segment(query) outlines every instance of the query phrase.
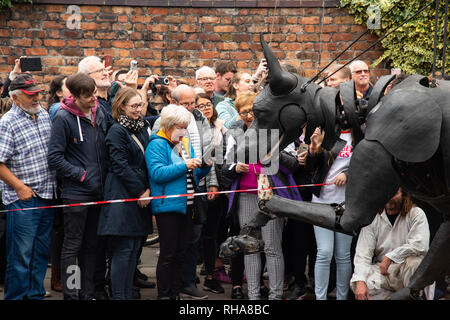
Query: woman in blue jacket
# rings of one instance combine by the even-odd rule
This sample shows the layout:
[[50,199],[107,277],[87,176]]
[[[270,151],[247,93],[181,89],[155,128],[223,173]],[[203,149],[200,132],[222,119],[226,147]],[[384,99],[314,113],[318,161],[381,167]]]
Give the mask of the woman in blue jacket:
[[[195,157],[194,150],[187,137],[187,127],[191,120],[191,114],[184,107],[173,105],[168,105],[161,111],[160,130],[151,136],[150,140],[145,153],[145,158],[149,174],[150,186],[152,196],[165,196],[182,194],[182,195],[194,193],[194,189],[200,179],[208,174],[210,167],[202,167],[202,161]],[[158,290],[158,299],[164,300],[173,299],[179,299],[179,292],[181,288],[181,270],[184,253],[189,241],[193,225],[193,196],[165,198],[151,200],[151,207],[156,219],[160,240],[160,253],[157,265],[156,274]]]
[[[118,91],[112,107],[112,116],[115,121],[109,130],[105,140],[111,164],[106,178],[104,200],[131,198],[148,198],[150,193],[147,170],[144,156],[144,152],[149,140],[148,126],[142,118],[141,113],[143,102],[139,93],[134,89],[126,87]],[[149,206],[150,200],[137,200],[139,201],[108,204],[103,206],[100,214],[98,228],[98,235],[107,236],[108,243],[111,253],[111,275],[112,297],[116,300],[127,300],[132,298],[132,291],[134,275],[137,262],[137,256],[143,240],[152,231],[151,212]]]

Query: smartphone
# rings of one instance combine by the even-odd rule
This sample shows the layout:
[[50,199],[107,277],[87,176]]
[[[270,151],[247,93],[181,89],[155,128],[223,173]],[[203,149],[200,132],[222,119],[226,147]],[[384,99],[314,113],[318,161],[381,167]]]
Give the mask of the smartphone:
[[42,71],[42,65],[41,58],[39,57],[32,57],[28,58],[20,58],[20,64],[21,70],[22,72],[31,71]]
[[130,71],[138,70],[137,69],[138,62],[136,60],[132,60],[130,63]]
[[207,166],[208,162],[213,159],[215,155],[215,151],[216,145],[213,143],[212,143],[204,150],[202,158],[202,167]]
[[104,67],[106,68],[112,66],[112,56],[110,55],[105,55],[104,58]]
[[308,150],[308,145],[304,143],[301,143],[298,149],[297,153],[300,154],[303,152]]

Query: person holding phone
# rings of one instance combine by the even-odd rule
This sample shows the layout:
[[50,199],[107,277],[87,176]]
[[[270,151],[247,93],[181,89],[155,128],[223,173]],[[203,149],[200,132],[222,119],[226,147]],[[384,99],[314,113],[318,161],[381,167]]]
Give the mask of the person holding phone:
[[[266,298],[270,300],[281,300],[283,293],[284,262],[281,244],[284,218],[277,218],[267,222],[261,229],[261,233],[264,244],[264,249],[270,289],[266,288],[261,280],[263,265],[263,260],[260,252],[245,255],[244,257],[240,254],[232,258],[232,278],[233,284],[232,297],[243,298],[242,289],[242,274],[244,267],[241,260],[244,260],[245,274],[247,279],[248,297],[251,301]],[[227,140],[225,163],[223,172],[223,178],[226,182],[226,187],[230,186],[230,190],[252,190],[258,188],[258,176],[264,173],[264,167],[259,163],[253,164],[240,162],[236,147],[244,133],[248,131],[250,126],[254,119],[253,108],[253,103],[256,98],[257,94],[251,91],[238,94],[235,102],[235,106],[242,120],[238,121],[228,130],[230,134]],[[231,193],[229,200],[229,211],[230,219],[233,223],[230,227],[231,235],[235,235],[245,231],[246,226],[258,215],[258,196],[256,191],[245,191],[247,192]]]
[[[219,282],[222,274],[219,270],[216,271],[217,277],[215,275],[215,269],[216,261],[223,268],[222,272],[226,275],[222,261],[218,259],[216,260],[218,247],[217,240],[219,228],[219,224],[222,218],[226,213],[225,211],[227,207],[228,201],[226,196],[222,194],[214,198],[210,198],[208,204],[208,211],[205,224],[202,233],[204,266],[206,275],[203,286],[204,290],[210,291],[214,293],[223,293],[224,289]],[[223,136],[227,130],[224,125],[224,121],[219,119],[216,111],[209,95],[205,93],[199,93],[196,97],[196,102],[195,109],[200,111],[207,119],[214,134],[214,140],[215,146],[222,146],[223,144]],[[214,150],[214,145],[211,145],[212,149],[211,151],[206,150],[204,156],[204,162],[208,158],[212,156],[212,150]],[[216,172],[220,171],[222,163],[218,164],[216,162],[215,166]],[[220,179],[219,181],[219,189],[224,190],[223,188],[220,188]],[[221,147],[220,150],[224,149]]]
[[5,81],[3,91],[1,95],[1,98],[4,98],[9,97],[9,87],[11,83],[16,77],[18,75],[22,73],[23,72],[21,68],[20,61],[20,59],[25,58],[27,57],[25,56],[21,56],[20,58],[16,59],[15,60],[13,69],[9,74]]
[[[324,135],[320,127],[317,127],[311,137],[311,141],[306,159],[306,163],[307,171],[312,173],[312,183],[326,183],[327,185],[316,187],[312,190],[313,194],[312,203],[341,203],[345,201],[345,190],[347,179],[347,172],[352,154],[353,146],[353,141],[352,130],[349,128],[344,128],[341,132],[339,140],[330,151],[324,150],[321,145]],[[349,290],[349,282],[352,274],[351,253],[352,236],[326,229],[318,226],[314,226],[314,230],[317,247],[317,254],[315,266],[315,290],[316,300],[326,300],[329,282],[330,268],[330,264],[334,254],[336,263],[336,300],[346,300]]]
[[[191,119],[191,114],[183,106],[169,105],[162,110],[160,120],[160,129],[152,135],[145,152],[145,158],[149,176],[150,189],[153,196],[163,196],[181,194],[192,194],[199,181],[209,173],[211,167],[201,167],[202,161],[197,157],[189,138],[187,129]],[[158,293],[158,300],[178,300],[182,284],[181,277],[186,248],[190,243],[191,234],[193,229],[194,196],[180,197],[156,199],[151,202],[152,213],[155,215],[160,239],[160,253],[157,265],[156,273]]]
[[[199,196],[194,199],[195,217],[200,219],[195,219],[191,236],[182,273],[182,279],[183,287],[180,293],[185,297],[192,297],[196,299],[205,299],[209,297],[196,287],[197,267],[197,261],[199,254],[199,246],[203,225],[206,219],[208,202],[214,200],[218,194],[211,194],[207,196]],[[203,159],[206,152],[214,143],[212,131],[209,122],[199,110],[195,109],[196,103],[196,95],[194,89],[187,85],[181,84],[174,89],[171,94],[172,102],[185,108],[191,114],[191,119],[188,124],[187,131],[195,153],[199,159]],[[211,166],[211,170],[205,178],[200,180],[195,190],[197,192],[218,192],[218,181],[215,166]],[[154,124],[152,131],[154,133],[160,129],[160,117]]]

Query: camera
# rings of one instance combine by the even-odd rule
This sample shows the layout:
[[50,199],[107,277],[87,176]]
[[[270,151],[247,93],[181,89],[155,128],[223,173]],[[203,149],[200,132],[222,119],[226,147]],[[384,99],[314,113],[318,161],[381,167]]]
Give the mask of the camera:
[[155,85],[169,85],[169,81],[168,77],[163,76],[159,76],[157,80],[155,80]]

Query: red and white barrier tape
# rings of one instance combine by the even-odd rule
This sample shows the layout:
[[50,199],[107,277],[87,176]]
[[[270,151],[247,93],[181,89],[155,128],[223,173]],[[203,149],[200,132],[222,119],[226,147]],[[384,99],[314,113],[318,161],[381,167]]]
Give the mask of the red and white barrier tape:
[[249,192],[261,191],[268,190],[273,190],[291,188],[309,187],[329,185],[334,183],[322,183],[320,184],[312,184],[289,186],[277,187],[273,187],[258,189],[259,188],[253,189],[232,190],[228,191],[208,192],[189,194],[166,195],[160,196],[154,196],[143,198],[118,199],[114,200],[109,200],[90,202],[68,204],[47,206],[25,208],[21,208],[6,210],[0,210],[0,213],[18,211],[25,211],[41,209],[51,209],[71,207],[96,205],[109,204],[129,202],[134,202],[140,200],[151,200],[171,198],[185,197],[192,196],[213,195],[234,193]]

